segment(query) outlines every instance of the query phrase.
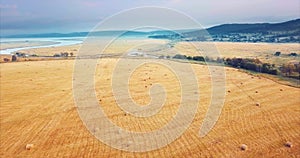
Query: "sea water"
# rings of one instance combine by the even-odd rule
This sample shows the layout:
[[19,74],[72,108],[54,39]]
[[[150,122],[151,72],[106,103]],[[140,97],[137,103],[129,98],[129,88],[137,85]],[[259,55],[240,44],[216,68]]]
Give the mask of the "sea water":
[[47,41],[52,42],[52,44],[35,46],[19,47],[0,50],[0,54],[11,54],[18,51],[27,49],[42,48],[51,47],[55,47],[62,46],[79,44],[83,42],[84,38],[85,37],[64,37],[60,38],[1,38],[0,40],[0,44],[6,42],[14,42],[25,41],[32,42]]

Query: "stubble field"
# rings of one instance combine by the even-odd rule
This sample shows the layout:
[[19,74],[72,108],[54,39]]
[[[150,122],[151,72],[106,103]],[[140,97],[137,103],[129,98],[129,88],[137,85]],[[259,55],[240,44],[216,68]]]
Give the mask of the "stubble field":
[[[225,103],[220,118],[212,130],[203,138],[199,138],[199,130],[209,106],[211,94],[211,76],[205,65],[192,64],[198,80],[200,95],[199,105],[194,120],[184,134],[172,143],[160,149],[143,153],[134,153],[118,150],[110,147],[97,140],[86,128],[80,119],[73,99],[72,88],[74,60],[54,60],[50,61],[18,62],[1,64],[1,76],[0,81],[1,93],[0,112],[1,118],[0,147],[1,157],[296,157],[300,156],[300,114],[300,89],[279,84],[267,79],[244,73],[232,68],[225,68],[226,78],[226,86]],[[180,85],[178,80],[172,72],[160,65],[150,64],[142,66],[134,71],[129,81],[129,89],[133,99],[137,104],[145,105],[150,102],[149,89],[153,84],[158,83],[165,87],[167,95],[164,108],[156,115],[142,119],[138,119],[130,115],[125,115],[115,102],[111,87],[111,74],[117,59],[113,58],[104,58],[99,60],[95,75],[96,91],[99,104],[104,110],[108,117],[117,125],[128,130],[145,132],[158,129],[172,119],[180,103]],[[244,152],[240,148],[241,144],[246,144],[249,148]],[[34,144],[30,151],[25,149],[26,144]],[[284,145],[288,141],[293,143],[292,149]],[[138,59],[127,59],[132,63],[137,62]],[[174,64],[187,64],[170,61]],[[213,67],[213,71],[217,71],[217,67]],[[256,107],[256,103],[261,104]]]

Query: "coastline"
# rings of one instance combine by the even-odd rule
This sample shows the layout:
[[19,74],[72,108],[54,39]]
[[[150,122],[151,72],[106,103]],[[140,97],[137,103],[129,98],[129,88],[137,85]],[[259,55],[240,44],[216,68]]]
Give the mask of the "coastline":
[[[82,43],[82,39],[78,38],[28,38],[30,39],[25,38],[25,39],[20,38],[18,39],[1,39],[1,44],[0,55],[3,54],[9,55],[15,52],[30,49],[34,49],[52,47],[58,47],[63,46],[74,45]],[[3,46],[1,45],[6,44],[8,43],[12,45],[11,46]],[[21,43],[21,45],[19,44],[20,45],[16,44],[17,43]],[[15,43],[15,47],[13,44]]]

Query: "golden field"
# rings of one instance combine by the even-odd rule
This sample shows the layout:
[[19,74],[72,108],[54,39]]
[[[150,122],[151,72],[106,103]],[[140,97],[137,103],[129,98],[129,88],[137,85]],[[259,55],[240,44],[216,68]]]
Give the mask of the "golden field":
[[[164,147],[153,151],[140,153],[117,150],[106,145],[94,137],[87,129],[78,114],[72,93],[73,73],[75,60],[49,60],[41,61],[1,63],[0,68],[1,72],[0,81],[1,94],[0,109],[0,157],[300,157],[300,89],[280,84],[268,79],[250,74],[231,68],[225,68],[226,79],[225,102],[219,119],[212,130],[203,138],[199,137],[199,130],[207,112],[211,100],[212,86],[210,73],[218,73],[218,67],[212,67],[212,72],[208,72],[208,67],[204,65],[192,64],[198,83],[200,94],[200,99],[196,115],[188,129],[178,139]],[[95,74],[95,89],[98,102],[110,120],[117,125],[129,131],[146,132],[158,129],[170,121],[178,109],[180,102],[180,82],[172,71],[161,65],[153,63],[142,65],[133,72],[128,82],[131,97],[138,104],[145,106],[150,102],[149,89],[156,83],[162,84],[167,94],[164,106],[157,114],[147,118],[137,118],[122,111],[116,104],[111,85],[112,79],[111,75],[119,59],[113,58],[101,58],[98,62]],[[260,52],[270,53],[278,49],[283,52],[294,51],[299,53],[299,45],[295,44],[280,45],[262,44],[258,46],[228,43],[229,44],[218,43],[217,47],[224,54],[236,56],[235,52],[242,52],[251,56],[250,51],[257,50],[254,54]],[[49,55],[64,51],[73,51],[75,55],[81,45],[60,47],[35,49],[34,54]],[[184,43],[180,43],[174,47],[182,51],[189,52]],[[128,45],[124,44],[116,52],[131,49]],[[128,64],[135,64],[140,59],[128,59]],[[183,63],[168,61],[169,63],[181,67]],[[244,151],[240,149],[241,144],[247,144],[247,150]],[[25,149],[26,144],[34,144],[30,150]],[[121,72],[130,72],[126,67],[121,67]],[[293,146],[289,147],[284,146],[286,142],[291,142]],[[196,85],[184,85],[189,89]],[[114,52],[109,47],[107,53]],[[91,59],[81,59],[87,62]],[[117,81],[125,78],[117,78]]]
[[[0,157],[300,157],[300,89],[275,82],[260,75],[255,76],[233,68],[225,68],[226,81],[224,106],[219,119],[212,130],[203,139],[199,135],[199,131],[209,107],[211,101],[212,87],[212,74],[219,74],[219,66],[212,66],[211,72],[206,65],[191,64],[198,82],[194,84],[182,84],[174,72],[163,65],[153,62],[141,65],[134,69],[128,67],[145,59],[131,58],[125,58],[128,65],[122,66],[119,71],[123,73],[132,73],[128,81],[130,96],[137,105],[146,106],[151,102],[150,90],[156,84],[163,86],[166,94],[164,105],[155,115],[146,118],[136,117],[123,111],[117,104],[112,88],[112,75],[118,62],[118,58],[106,57],[98,60],[95,75],[95,89],[98,103],[112,122],[125,130],[139,132],[148,132],[159,129],[168,123],[176,114],[180,106],[181,90],[183,85],[189,90],[193,87],[198,87],[200,94],[200,99],[195,117],[189,127],[178,139],[164,147],[153,151],[140,153],[117,150],[99,141],[86,127],[79,116],[73,94],[73,77],[75,62],[74,58],[35,57],[19,58],[17,62],[1,63],[0,70],[0,131]],[[300,53],[299,44],[235,43],[226,43],[218,42],[214,43],[196,42],[191,43],[183,42],[175,43],[173,50],[166,47],[167,41],[145,39],[133,40],[125,40],[121,39],[111,43],[105,50],[108,55],[139,51],[158,55],[172,56],[178,53],[192,56],[197,55],[196,51],[202,52],[206,51],[208,56],[217,58],[210,46],[216,48],[223,57],[241,57],[258,58],[264,62],[280,64],[289,62],[294,60],[298,61],[300,57],[290,57],[286,55],[292,52]],[[51,56],[65,52],[72,53],[77,56],[82,44],[74,45],[23,50],[19,52],[30,54],[36,54],[42,56]],[[182,69],[187,63],[165,60],[168,64],[166,65],[178,67],[180,72],[187,71]],[[127,79],[124,75],[114,81],[118,84]],[[184,108],[189,109],[190,104],[195,102],[190,97],[188,103]],[[281,51],[283,56],[277,57],[272,55],[277,51]],[[240,147],[243,143],[247,145],[247,150],[243,151]],[[26,144],[34,144],[30,150],[26,150]],[[10,59],[10,55],[0,55],[1,62],[5,56]],[[291,148],[284,145],[288,142],[293,143]],[[120,134],[116,131],[112,134],[117,138]],[[89,63],[91,59],[80,59]],[[154,99],[162,94],[156,94]],[[125,146],[131,146],[128,142]],[[122,89],[126,85],[121,85]],[[178,130],[175,126],[174,130]]]
[[[250,58],[257,58],[263,62],[280,65],[295,61],[300,61],[300,56],[294,57],[287,56],[289,55],[287,54],[294,53],[300,54],[300,43],[245,43],[223,42],[179,42],[175,44],[174,49],[177,53],[190,56],[198,56],[196,55],[208,56],[216,59],[217,57],[224,58],[222,57],[229,58],[237,57]],[[116,39],[106,48],[104,53],[122,53],[126,52],[131,49],[133,45],[134,45],[142,51],[147,49],[148,50],[152,48],[152,53],[159,55],[166,55],[174,56],[174,51],[170,52],[165,50],[165,44],[169,42],[165,40],[156,40],[148,39],[132,40]],[[31,49],[24,50],[18,51],[27,54],[33,54],[51,56],[64,52],[72,53],[76,56],[82,44],[78,44],[76,45],[65,46],[57,47],[51,47]],[[278,51],[282,53],[280,57],[273,56]],[[152,43],[152,45],[148,46],[147,43]],[[218,50],[219,55],[215,54]],[[144,47],[148,47],[144,49]]]
[[[246,43],[224,42],[216,42],[212,44],[208,42],[192,42],[192,44],[196,46],[194,47],[191,46],[190,42],[181,42],[177,44],[174,47],[184,54],[194,56],[196,51],[200,52],[204,56],[209,56],[215,58],[220,57],[231,58],[235,57],[252,58],[257,58],[262,61],[267,63],[276,64],[281,64],[286,63],[290,61],[300,60],[300,57],[289,57],[288,54],[293,53],[300,54],[300,44],[298,43]],[[220,55],[216,55],[215,51],[206,51],[210,49],[208,47],[214,46],[218,50]],[[273,55],[278,51],[281,52],[280,58]],[[205,53],[202,51],[205,50]]]

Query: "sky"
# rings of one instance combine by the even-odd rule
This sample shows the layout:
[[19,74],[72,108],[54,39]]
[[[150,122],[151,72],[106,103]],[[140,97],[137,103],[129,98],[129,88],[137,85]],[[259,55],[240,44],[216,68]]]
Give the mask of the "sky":
[[126,9],[145,6],[156,6],[174,9],[184,13],[190,16],[199,22],[204,28],[226,23],[250,23],[269,22],[273,23],[278,22],[282,22],[294,19],[300,18],[300,0],[0,0],[0,20],[1,36],[5,35],[24,34],[47,33],[53,32],[58,33],[64,33],[85,31],[89,31],[97,24],[108,17]]

